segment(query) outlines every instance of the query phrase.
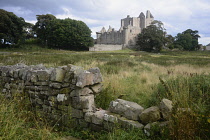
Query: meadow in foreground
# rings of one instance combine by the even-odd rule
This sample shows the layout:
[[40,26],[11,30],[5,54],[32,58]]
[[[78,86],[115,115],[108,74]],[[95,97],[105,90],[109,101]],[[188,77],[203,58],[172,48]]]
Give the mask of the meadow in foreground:
[[[76,52],[60,50],[53,50],[40,48],[36,46],[31,45],[25,46],[23,50],[19,49],[11,51],[5,50],[1,50],[0,57],[0,65],[13,65],[19,63],[23,63],[27,65],[31,65],[42,64],[48,67],[53,67],[71,64],[84,67],[85,70],[94,67],[99,67],[104,79],[104,89],[101,94],[96,97],[97,106],[107,110],[110,101],[119,98],[136,102],[144,107],[149,107],[155,105],[157,105],[162,98],[168,98],[173,101],[175,108],[173,112],[172,122],[169,128],[169,132],[165,138],[180,139],[204,139],[209,138],[210,112],[209,110],[210,106],[210,77],[209,73],[210,69],[210,52],[192,52],[170,51],[164,51],[158,54],[141,52],[137,52],[129,50],[125,50],[112,52]],[[59,139],[68,135],[72,135],[84,139],[148,139],[142,133],[135,130],[132,130],[128,132],[120,129],[117,129],[110,133],[104,132],[98,133],[81,130],[83,131],[70,130],[62,132],[56,132],[56,129],[46,124],[41,128],[39,123],[44,123],[35,117],[30,109],[17,106],[16,101],[3,101],[0,105],[0,139],[27,139],[31,138],[38,139]],[[191,112],[188,114],[183,114],[178,111],[177,108],[190,108]],[[28,128],[27,132],[23,131]],[[40,137],[33,137],[37,135]],[[156,139],[159,137],[153,137]]]

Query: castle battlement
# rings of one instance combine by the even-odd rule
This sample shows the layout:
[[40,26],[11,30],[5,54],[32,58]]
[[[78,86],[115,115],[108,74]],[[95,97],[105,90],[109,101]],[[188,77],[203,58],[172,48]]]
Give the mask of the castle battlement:
[[146,17],[142,11],[138,17],[130,17],[130,15],[123,19],[121,19],[121,26],[119,30],[117,31],[113,29],[110,25],[109,28],[106,32],[106,30],[104,26],[101,30],[102,31],[96,32],[97,36],[97,44],[103,44],[122,45],[129,46],[136,45],[137,37],[139,33],[141,33],[142,30],[151,24],[154,20],[154,17],[150,12],[149,9],[146,13]]

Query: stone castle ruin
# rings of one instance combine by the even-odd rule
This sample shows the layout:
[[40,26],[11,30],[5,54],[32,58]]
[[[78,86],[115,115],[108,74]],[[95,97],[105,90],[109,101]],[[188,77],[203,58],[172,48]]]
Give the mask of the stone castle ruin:
[[129,14],[126,18],[122,19],[121,20],[121,26],[119,30],[117,31],[113,28],[110,25],[109,28],[106,32],[106,29],[103,27],[100,32],[96,32],[97,35],[96,44],[100,44],[115,45],[123,45],[124,47],[135,46],[136,44],[138,34],[141,33],[142,30],[151,24],[154,20],[154,17],[150,12],[149,9],[146,13],[146,17],[142,11],[138,17],[130,17]]

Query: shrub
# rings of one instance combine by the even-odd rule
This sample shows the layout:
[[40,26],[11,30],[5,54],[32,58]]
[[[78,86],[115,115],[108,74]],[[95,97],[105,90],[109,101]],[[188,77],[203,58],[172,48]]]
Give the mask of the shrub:
[[173,101],[173,105],[172,120],[170,131],[171,129],[171,136],[177,139],[193,139],[197,138],[206,139],[210,137],[209,119],[210,109],[209,111],[210,105],[210,75],[204,75],[190,74],[190,76],[188,77],[179,77],[170,79],[166,81],[164,81],[160,78],[161,83],[158,86],[158,87],[157,91],[155,95],[159,98],[159,102],[161,98],[167,98]]

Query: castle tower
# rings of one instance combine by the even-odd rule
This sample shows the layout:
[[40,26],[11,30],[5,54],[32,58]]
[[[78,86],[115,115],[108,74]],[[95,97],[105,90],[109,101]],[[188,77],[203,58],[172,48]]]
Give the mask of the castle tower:
[[146,24],[145,17],[144,13],[142,11],[139,16],[140,20],[140,26],[141,30],[146,27],[145,24]]
[[146,17],[146,27],[150,25],[151,25],[151,24],[154,20],[154,18],[152,14],[151,14],[149,10],[147,10]]
[[101,35],[105,33],[106,31],[105,27],[103,27],[100,32],[96,32],[96,38],[97,36],[96,40],[97,44],[101,44],[102,42],[102,40]]

